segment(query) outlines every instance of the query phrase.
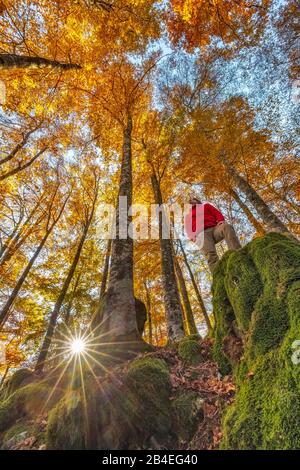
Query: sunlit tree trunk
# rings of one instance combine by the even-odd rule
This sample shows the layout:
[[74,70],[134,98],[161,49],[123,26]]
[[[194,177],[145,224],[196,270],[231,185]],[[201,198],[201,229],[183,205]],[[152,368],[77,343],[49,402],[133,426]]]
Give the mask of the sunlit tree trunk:
[[34,253],[23,271],[16,284],[13,290],[5,304],[0,313],[0,329],[1,331],[9,315],[10,310],[22,287],[35,262],[43,248],[49,236],[52,232],[54,227],[57,223],[61,216],[67,202],[67,198],[61,207],[57,217],[55,217],[51,224],[50,220],[52,205],[54,201],[53,197],[50,205],[48,219],[46,228],[45,233]]
[[6,242],[3,250],[1,250],[0,265],[2,267],[6,264],[25,242],[32,233],[41,222],[46,217],[46,213],[41,213],[39,217],[30,226],[30,222],[37,210],[39,204],[36,204],[35,206],[21,226],[19,224],[17,232],[16,229],[11,237]]
[[266,234],[263,226],[255,217],[251,211],[248,207],[241,199],[237,192],[233,190],[231,190],[230,194],[231,194],[233,198],[243,211],[246,216],[251,224],[255,229],[258,234],[262,235]]
[[4,383],[8,373],[10,369],[10,365],[7,365],[5,369],[4,374],[2,376],[0,383],[0,389],[1,389]]
[[46,360],[52,340],[56,325],[59,314],[66,295],[74,275],[77,266],[79,261],[83,246],[87,236],[89,228],[91,224],[93,218],[96,202],[98,191],[96,188],[91,210],[84,225],[83,232],[81,236],[72,262],[67,275],[64,282],[58,298],[56,302],[53,310],[51,314],[47,330],[36,364],[35,371],[39,373],[43,372]]
[[208,313],[206,308],[201,294],[193,273],[189,263],[184,249],[181,240],[179,240],[179,244],[182,252],[184,261],[186,266],[189,273],[190,278],[193,285],[200,308],[207,326],[209,333],[212,329],[212,328]]
[[236,186],[246,195],[248,199],[262,219],[268,231],[272,231],[281,232],[285,234],[289,234],[290,233],[288,229],[285,225],[273,212],[256,191],[230,164],[227,159],[223,154],[220,159],[224,164],[228,172]]
[[0,69],[23,68],[47,67],[58,68],[65,70],[72,69],[81,69],[81,65],[70,63],[64,63],[57,61],[35,56],[25,56],[14,54],[9,54],[0,54]]
[[198,332],[189,298],[185,280],[178,259],[174,253],[174,264],[177,277],[184,310],[185,314],[186,326],[186,334],[191,335],[198,334]]
[[109,273],[109,269],[111,250],[112,241],[113,240],[109,239],[107,244],[107,248],[106,250],[104,267],[102,275],[102,279],[101,283],[99,299],[101,300],[103,297],[106,291],[107,283]]
[[[135,303],[133,285],[133,242],[132,238],[128,236],[128,226],[131,221],[131,217],[128,212],[132,202],[132,152],[131,148],[132,130],[132,119],[128,116],[128,121],[124,130],[122,159],[120,181],[115,221],[116,229],[116,238],[112,241],[111,262],[108,284],[104,303],[100,317],[101,319],[100,325],[95,329],[93,325],[94,334],[101,334],[101,341],[112,342],[132,341],[141,339],[137,329]],[[119,232],[121,228],[121,237]]]
[[73,287],[71,295],[69,299],[64,317],[64,322],[67,327],[69,326],[71,317],[71,313],[73,305],[74,300],[76,293],[82,274],[82,270],[81,269],[77,276]]
[[12,231],[8,236],[4,243],[2,245],[0,249],[0,261],[4,254],[9,248],[10,245],[13,241],[17,235],[22,222],[24,216],[22,214]]
[[162,231],[163,223],[166,228],[170,221],[167,220],[165,212],[162,206],[163,202],[159,181],[155,173],[153,172],[151,180],[156,204],[162,207],[159,216],[159,235],[161,255],[162,275],[164,295],[164,300],[166,315],[169,341],[177,340],[184,336],[183,316],[175,273],[173,256],[172,251],[172,242],[170,238],[164,238]]
[[144,281],[144,285],[146,300],[145,304],[146,306],[147,313],[148,333],[148,338],[149,344],[153,344],[153,335],[152,320],[151,301],[150,293],[149,288],[146,281],[145,283]]

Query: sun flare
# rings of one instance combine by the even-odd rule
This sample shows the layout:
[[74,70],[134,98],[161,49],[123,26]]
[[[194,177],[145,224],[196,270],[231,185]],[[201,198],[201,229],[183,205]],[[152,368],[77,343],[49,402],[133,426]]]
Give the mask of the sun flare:
[[84,352],[85,350],[85,345],[86,347],[84,340],[81,338],[73,338],[70,345],[71,353],[74,354],[80,354]]

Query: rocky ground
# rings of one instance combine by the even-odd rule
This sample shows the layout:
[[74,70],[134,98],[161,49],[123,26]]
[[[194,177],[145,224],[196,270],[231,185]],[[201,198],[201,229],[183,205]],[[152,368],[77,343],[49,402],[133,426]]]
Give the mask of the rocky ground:
[[[127,362],[115,368],[108,374],[98,377],[98,389],[89,376],[85,385],[87,397],[89,403],[87,409],[88,430],[83,431],[86,426],[82,421],[82,385],[72,390],[57,389],[48,406],[39,413],[39,405],[31,402],[48,399],[51,386],[46,394],[42,384],[28,373],[24,373],[26,386],[17,383],[17,390],[12,390],[1,404],[0,411],[0,424],[2,449],[31,449],[42,450],[48,448],[136,448],[159,449],[216,449],[222,437],[221,422],[222,411],[226,405],[232,402],[235,388],[229,375],[221,378],[216,362],[212,361],[211,352],[212,340],[201,340],[195,337],[191,337],[175,345],[139,355],[136,360]],[[5,409],[8,413],[13,403],[19,411],[5,420]],[[91,410],[94,406],[94,412],[92,417]]]

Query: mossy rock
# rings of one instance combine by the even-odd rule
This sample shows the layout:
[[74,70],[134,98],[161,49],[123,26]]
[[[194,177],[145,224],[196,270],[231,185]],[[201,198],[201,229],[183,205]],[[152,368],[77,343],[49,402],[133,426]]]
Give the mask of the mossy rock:
[[178,344],[178,354],[181,359],[188,364],[196,364],[202,362],[203,360],[201,352],[201,347],[199,341],[188,336],[188,337],[183,338]]
[[4,385],[3,390],[1,394],[1,400],[3,400],[7,398],[22,386],[27,385],[30,381],[34,380],[34,373],[29,369],[25,368],[17,370],[10,378],[9,376],[9,378]]
[[147,357],[135,360],[131,363],[124,381],[128,391],[127,397],[130,416],[134,416],[137,434],[142,433],[144,442],[150,437],[154,437],[159,440],[164,439],[169,435],[173,437],[172,420],[172,413],[170,397],[171,393],[171,385],[170,374],[166,362],[160,359]]
[[[299,429],[300,415],[300,362],[293,364],[294,342],[299,340],[300,322],[300,244],[280,234],[270,233],[264,237],[256,239],[237,252],[229,252],[219,263],[214,273],[213,288],[213,297],[215,320],[214,338],[215,336],[214,356],[218,361],[222,371],[233,371],[237,385],[236,399],[224,414],[224,437],[221,448],[228,449],[300,449],[300,433]],[[238,361],[234,361],[225,345],[227,340],[238,336],[242,344],[242,352]]]
[[52,408],[54,403],[56,403],[61,395],[59,388],[51,389],[44,383],[33,383],[19,389],[5,400],[0,403],[0,433],[6,430],[21,417],[35,417],[40,414],[47,411]]
[[172,407],[174,411],[176,433],[177,433],[179,441],[188,442],[192,438],[196,431],[200,421],[202,421],[204,417],[203,410],[203,405],[204,401],[196,392],[189,390],[179,392],[175,398],[172,402]]
[[74,390],[66,394],[57,405],[53,408],[49,414],[47,426],[46,439],[48,449],[75,450],[85,449],[86,445],[85,438],[86,433],[85,426],[85,412],[83,399],[80,390]]
[[165,362],[159,359],[146,357],[137,359],[131,362],[123,379],[123,383],[108,378],[103,380],[99,388],[90,380],[85,381],[85,400],[81,389],[69,391],[54,408],[49,414],[47,429],[47,448],[72,450],[93,448],[98,449],[134,449],[149,445],[152,439],[168,441],[168,436],[174,439],[174,435],[171,400],[171,384],[169,371]]

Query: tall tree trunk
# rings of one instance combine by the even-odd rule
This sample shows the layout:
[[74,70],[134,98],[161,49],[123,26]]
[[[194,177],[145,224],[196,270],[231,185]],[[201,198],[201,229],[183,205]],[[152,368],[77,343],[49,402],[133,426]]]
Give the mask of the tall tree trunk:
[[183,255],[184,261],[190,276],[197,298],[200,308],[207,326],[209,333],[212,329],[212,326],[209,317],[208,313],[203,300],[194,275],[191,268],[189,263],[184,249],[181,240],[179,240],[179,244]]
[[[26,279],[31,270],[31,269],[43,248],[46,242],[54,227],[60,218],[62,214],[68,199],[68,197],[63,204],[60,210],[58,215],[48,227],[48,225],[50,218],[50,213],[49,214],[46,231],[43,237],[33,255],[30,259],[27,265],[23,271],[16,284],[12,292],[0,313],[0,331],[1,331],[9,315],[9,312]],[[50,212],[54,201],[54,197],[53,196],[49,210]]]
[[0,384],[0,389],[1,389],[4,383],[10,368],[10,365],[7,365],[4,373],[1,379]]
[[23,68],[46,67],[48,66],[54,68],[59,68],[64,70],[75,69],[79,69],[83,68],[80,65],[71,63],[64,63],[57,61],[35,56],[36,57],[30,56],[25,56],[14,54],[9,54],[0,54],[0,69]]
[[18,250],[28,238],[29,236],[32,232],[32,230],[29,230],[23,234],[23,236],[22,237],[20,233],[16,234],[15,238],[14,239],[4,253],[0,261],[0,265],[2,269],[3,268]]
[[104,267],[102,275],[102,279],[101,283],[99,299],[101,300],[103,297],[106,291],[107,282],[109,271],[110,258],[112,241],[113,240],[109,239],[107,245]]
[[159,181],[154,171],[151,178],[155,201],[157,205],[161,206],[161,210],[159,214],[159,235],[161,255],[162,272],[162,276],[164,292],[164,301],[167,321],[168,335],[169,342],[170,341],[178,340],[184,336],[183,316],[175,273],[173,256],[172,253],[172,242],[170,238],[163,238],[162,230],[163,226],[167,227],[169,223],[162,205],[163,201]]
[[15,286],[12,292],[4,306],[1,311],[0,316],[0,332],[3,327],[8,317],[10,308],[11,308],[27,277],[33,265],[38,257],[46,242],[51,232],[52,231],[47,231],[41,241],[33,255],[30,259],[26,267],[22,273]]
[[86,221],[82,235],[80,239],[72,262],[58,298],[56,302],[53,310],[51,314],[47,330],[36,364],[35,371],[42,374],[45,364],[46,360],[52,340],[58,317],[63,303],[69,287],[73,278],[76,268],[78,264],[84,243],[86,239],[91,222],[93,218],[96,202],[97,194],[97,190],[95,194],[92,207],[91,212]]
[[14,239],[17,234],[23,218],[23,215],[22,215],[15,226],[11,233],[10,233],[5,241],[2,245],[0,251],[0,261],[6,250],[8,250],[11,243]]
[[224,154],[220,157],[233,181],[236,185],[247,197],[262,219],[269,231],[273,231],[280,232],[286,234],[290,234],[289,230],[285,225],[273,212],[256,191],[230,164],[227,159],[227,158]]
[[185,314],[186,324],[186,331],[187,335],[199,334],[196,326],[194,317],[189,298],[184,277],[178,260],[174,252],[174,264],[177,277],[179,285],[180,295],[181,293],[182,302]]
[[255,217],[251,211],[248,207],[241,199],[237,192],[233,190],[231,190],[230,194],[231,194],[233,198],[244,212],[249,221],[256,230],[256,231],[259,235],[263,235],[265,234],[265,230],[263,226]]
[[82,274],[82,270],[81,269],[77,276],[72,291],[67,307],[64,318],[64,322],[67,327],[68,327],[70,323],[71,313],[72,308],[74,299],[79,283]]
[[148,333],[148,338],[149,344],[153,344],[153,336],[152,321],[151,302],[150,294],[149,289],[146,282],[144,282],[144,285],[146,297],[146,307],[147,313]]
[[0,260],[0,264],[1,268],[7,263],[24,243],[32,233],[37,225],[45,218],[45,214],[41,214],[41,216],[35,221],[34,225],[28,227],[29,222],[33,214],[31,213],[17,233],[14,235],[13,239],[11,239],[9,244],[7,244],[5,251],[4,251]]
[[[129,116],[123,137],[123,151],[121,169],[120,182],[115,221],[116,229],[116,238],[112,241],[111,264],[107,290],[104,303],[100,317],[101,321],[97,326],[93,328],[95,335],[101,333],[101,341],[112,342],[133,341],[141,339],[137,329],[135,303],[133,285],[133,240],[128,234],[128,228],[132,218],[128,211],[132,204],[132,152],[131,148],[132,124],[132,120]],[[128,199],[121,200],[122,196]]]

